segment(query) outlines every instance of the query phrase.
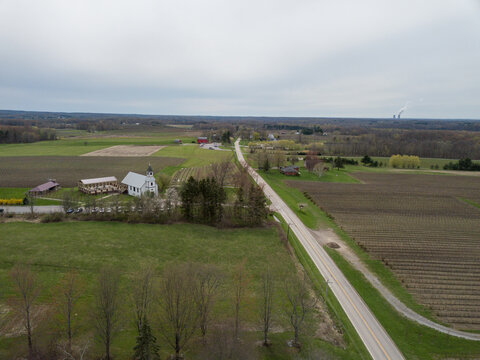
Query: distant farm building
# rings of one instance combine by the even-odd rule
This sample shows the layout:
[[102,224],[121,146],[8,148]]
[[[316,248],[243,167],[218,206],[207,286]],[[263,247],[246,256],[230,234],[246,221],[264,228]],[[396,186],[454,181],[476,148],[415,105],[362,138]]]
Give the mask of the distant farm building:
[[205,143],[205,145],[208,141],[208,138],[206,137],[197,137],[197,144],[200,144]]
[[280,168],[280,172],[285,175],[290,176],[296,176],[300,175],[299,168],[298,166],[286,166]]
[[175,139],[174,142],[176,144],[182,144],[182,140],[180,139]]
[[268,139],[270,141],[275,141],[276,140],[274,135],[272,134],[268,134],[267,140]]
[[34,188],[29,190],[28,193],[35,196],[43,195],[51,191],[57,190],[60,186],[58,183],[53,180],[51,180],[46,183],[39,185]]
[[140,197],[144,194],[151,194],[158,195],[158,187],[155,180],[152,167],[149,165],[146,172],[146,176],[133,172],[129,172],[122,181],[122,185],[125,186],[128,191],[128,194],[132,196]]
[[78,182],[78,189],[82,192],[88,194],[97,194],[115,192],[121,191],[121,188],[116,177],[111,176],[109,177],[95,178],[87,179],[83,179]]

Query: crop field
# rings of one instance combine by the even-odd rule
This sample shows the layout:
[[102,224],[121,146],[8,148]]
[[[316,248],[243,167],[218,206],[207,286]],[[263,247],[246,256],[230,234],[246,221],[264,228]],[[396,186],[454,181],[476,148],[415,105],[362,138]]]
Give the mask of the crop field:
[[107,148],[83,154],[80,156],[96,156],[119,157],[134,157],[149,156],[165,147],[163,146],[155,146],[121,145],[115,145]]
[[32,156],[27,157],[2,157],[0,161],[0,187],[11,187],[20,188],[33,187],[45,182],[49,179],[56,179],[62,187],[74,187],[81,178],[91,178],[109,176],[116,176],[120,182],[129,170],[143,174],[150,163],[156,173],[166,166],[176,166],[182,163],[184,159],[165,157],[90,157],[68,156],[44,156],[40,157]]
[[364,184],[350,184],[289,181],[288,185],[309,193],[318,205],[335,219],[351,238],[375,258],[379,259],[388,266],[419,303],[427,306],[440,321],[461,329],[480,330],[480,209],[462,199],[480,199],[480,183],[477,177],[457,176],[365,173],[355,173],[355,177]]
[[[187,181],[191,175],[193,177],[196,179],[202,179],[207,177],[212,176],[212,165],[207,165],[202,167],[197,167],[183,168],[177,171],[173,176],[171,181],[171,185],[176,186],[180,185]],[[225,186],[235,186],[235,181],[239,174],[238,168],[232,163],[230,163],[229,169],[225,179]]]

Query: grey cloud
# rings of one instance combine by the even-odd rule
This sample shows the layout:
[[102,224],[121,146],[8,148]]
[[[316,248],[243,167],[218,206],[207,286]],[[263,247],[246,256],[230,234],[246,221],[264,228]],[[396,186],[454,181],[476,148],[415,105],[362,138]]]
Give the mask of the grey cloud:
[[0,11],[4,16],[0,25],[0,108],[13,109],[195,114],[321,116],[390,116],[409,100],[413,103],[404,116],[480,118],[480,41],[480,10],[476,1],[365,1],[244,1],[240,2],[210,1],[81,1],[8,1],[0,2]]

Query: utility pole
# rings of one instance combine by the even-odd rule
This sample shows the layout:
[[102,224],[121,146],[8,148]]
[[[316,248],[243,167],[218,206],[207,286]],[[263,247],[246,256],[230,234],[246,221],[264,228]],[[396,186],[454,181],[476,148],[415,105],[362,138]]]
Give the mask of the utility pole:
[[327,295],[328,291],[328,286],[330,282],[329,279],[327,279],[325,289],[325,293],[324,302],[326,306]]

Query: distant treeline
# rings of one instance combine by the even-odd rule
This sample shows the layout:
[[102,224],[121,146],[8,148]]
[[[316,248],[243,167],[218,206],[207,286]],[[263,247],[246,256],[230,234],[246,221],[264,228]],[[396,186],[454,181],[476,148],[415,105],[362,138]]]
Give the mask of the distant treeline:
[[333,155],[362,156],[365,154],[372,156],[379,156],[388,157],[394,154],[414,154],[421,157],[434,158],[468,158],[480,159],[480,134],[474,132],[411,130],[398,130],[370,129],[369,133],[364,128],[358,135],[342,135],[334,137],[333,140],[324,144],[323,152]]
[[45,140],[56,140],[56,134],[54,130],[50,129],[45,129],[28,126],[0,126],[0,144],[23,143],[28,143]]

